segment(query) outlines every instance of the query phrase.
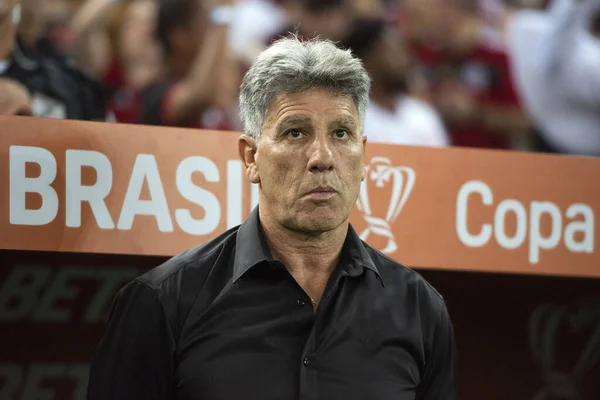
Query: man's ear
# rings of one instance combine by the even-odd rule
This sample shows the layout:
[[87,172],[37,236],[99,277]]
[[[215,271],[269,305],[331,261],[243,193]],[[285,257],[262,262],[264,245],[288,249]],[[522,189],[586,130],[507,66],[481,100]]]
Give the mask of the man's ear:
[[240,158],[244,164],[245,172],[247,177],[251,183],[260,183],[260,178],[258,172],[256,161],[257,145],[255,139],[247,135],[241,135],[238,140],[238,149]]
[[366,178],[367,174],[367,172],[365,162],[366,153],[367,137],[364,135],[363,134],[362,140],[362,144],[363,150],[362,148],[363,153],[362,158],[363,156],[363,169],[361,177],[361,181],[362,181]]

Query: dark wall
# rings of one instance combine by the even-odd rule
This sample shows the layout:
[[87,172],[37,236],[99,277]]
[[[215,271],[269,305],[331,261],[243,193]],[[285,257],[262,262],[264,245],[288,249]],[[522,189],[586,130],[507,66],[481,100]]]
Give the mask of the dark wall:
[[445,298],[452,317],[459,355],[459,385],[460,399],[469,400],[547,399],[592,400],[600,399],[600,280],[571,279],[563,278],[428,271],[421,272]]

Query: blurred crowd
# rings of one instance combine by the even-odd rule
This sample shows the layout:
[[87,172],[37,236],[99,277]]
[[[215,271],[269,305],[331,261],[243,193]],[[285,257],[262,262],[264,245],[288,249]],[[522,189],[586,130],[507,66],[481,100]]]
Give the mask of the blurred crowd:
[[293,33],[305,38],[329,38],[362,59],[373,80],[370,106],[367,110],[365,132],[370,142],[430,146],[460,146],[600,156],[600,0],[4,0],[0,0],[0,115],[22,115],[221,130],[241,130],[237,109],[238,90],[243,74],[257,54],[278,38]]

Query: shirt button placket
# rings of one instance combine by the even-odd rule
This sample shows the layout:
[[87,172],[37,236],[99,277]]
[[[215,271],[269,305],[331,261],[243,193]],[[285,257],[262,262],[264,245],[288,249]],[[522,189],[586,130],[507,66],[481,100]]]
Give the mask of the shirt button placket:
[[[318,389],[318,380],[319,376],[318,363],[318,353],[316,337],[316,325],[314,319],[311,331],[306,341],[302,354],[302,358],[298,361],[300,362],[299,393],[299,400],[316,400],[319,398]],[[305,307],[310,305],[311,318],[318,318],[318,313],[315,314],[310,302],[299,296],[298,300],[302,300]],[[298,306],[301,302],[297,302]]]
[[317,400],[317,371],[314,365],[314,358],[309,356],[305,356],[301,360],[302,364],[300,372],[300,384],[299,391],[300,389],[299,398],[301,400]]

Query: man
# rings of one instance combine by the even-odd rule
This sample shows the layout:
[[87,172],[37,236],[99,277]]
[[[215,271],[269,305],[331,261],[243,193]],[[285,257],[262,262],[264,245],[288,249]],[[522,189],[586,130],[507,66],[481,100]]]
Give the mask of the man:
[[355,21],[353,30],[342,43],[344,47],[352,50],[354,54],[362,60],[373,81],[371,92],[371,101],[367,109],[365,125],[365,133],[370,142],[409,145],[434,146],[449,146],[449,139],[442,122],[435,109],[426,103],[408,94],[409,59],[402,39],[397,30],[380,19],[362,19]]
[[554,0],[547,11],[526,10],[507,14],[505,22],[507,41],[516,83],[524,105],[541,129],[536,137],[538,149],[545,152],[600,156],[600,39],[596,34],[600,19],[600,0]]
[[91,369],[88,399],[349,399],[454,400],[455,356],[452,328],[442,297],[418,275],[362,242],[348,220],[365,176],[363,122],[369,94],[369,77],[358,59],[328,41],[302,42],[293,38],[281,40],[260,54],[246,74],[241,89],[240,102],[245,134],[239,138],[239,153],[250,181],[259,185],[259,205],[245,222],[211,241],[179,255],[127,285],[119,293],[110,315],[108,330],[98,349]]
[[0,0],[0,77],[7,78],[18,82],[30,92],[33,115],[41,117],[103,121],[110,119],[101,85],[82,71],[68,59],[51,46],[40,46],[40,33],[43,16],[42,3],[38,0]]
[[228,25],[232,22],[233,16],[232,0],[220,0],[213,2],[197,0],[159,0],[156,28],[158,39],[163,49],[165,60],[166,79],[150,86],[143,93],[144,102],[140,119],[141,124],[212,129],[233,129],[228,113],[237,93],[236,76],[236,66],[232,62],[228,49]]

